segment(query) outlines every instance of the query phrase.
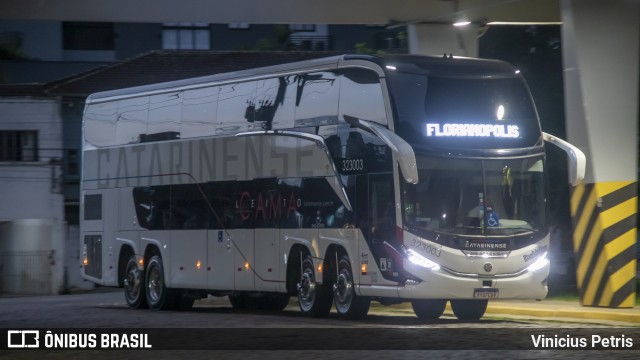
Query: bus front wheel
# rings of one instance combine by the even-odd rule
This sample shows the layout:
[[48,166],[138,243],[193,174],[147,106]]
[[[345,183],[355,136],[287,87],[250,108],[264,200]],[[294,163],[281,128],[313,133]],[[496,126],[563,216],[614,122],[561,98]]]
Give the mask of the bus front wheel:
[[435,320],[439,318],[444,313],[446,306],[446,300],[434,299],[417,299],[411,301],[412,307],[416,316],[422,320]]
[[339,316],[349,319],[360,319],[366,317],[370,306],[370,298],[356,295],[350,262],[348,256],[343,256],[338,263],[338,272],[335,283],[333,285],[333,293],[335,301],[335,305]]
[[154,310],[166,310],[174,308],[176,300],[175,292],[171,289],[167,288],[164,279],[164,275],[162,259],[158,254],[151,257],[151,258],[147,266],[146,277],[146,296],[149,307]]
[[132,254],[129,259],[126,265],[124,275],[124,282],[123,280],[125,298],[128,306],[135,309],[147,308],[145,288],[145,281],[144,270],[139,270],[138,267],[135,255]]
[[460,320],[469,320],[473,321],[478,320],[483,316],[486,310],[488,304],[488,300],[457,299],[459,300],[451,300],[451,307],[455,316]]

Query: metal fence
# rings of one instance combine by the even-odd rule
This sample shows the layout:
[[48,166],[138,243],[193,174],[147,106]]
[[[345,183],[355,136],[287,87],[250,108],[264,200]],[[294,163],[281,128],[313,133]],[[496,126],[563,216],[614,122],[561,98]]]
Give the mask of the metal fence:
[[53,251],[16,251],[14,252],[0,252],[0,294],[14,294],[18,295],[37,294],[47,294],[51,293],[51,279],[53,259]]
[[332,40],[331,36],[316,36],[294,35],[290,35],[289,40],[291,45],[294,50],[303,51],[325,51],[332,50]]

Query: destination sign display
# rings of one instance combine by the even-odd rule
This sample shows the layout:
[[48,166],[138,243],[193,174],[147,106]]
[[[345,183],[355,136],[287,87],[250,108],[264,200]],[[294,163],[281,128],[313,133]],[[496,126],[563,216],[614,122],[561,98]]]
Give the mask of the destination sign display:
[[431,123],[426,123],[426,137],[477,137],[506,138],[516,138],[520,137],[521,133],[519,126],[515,125],[497,124],[467,124],[449,123],[445,124]]

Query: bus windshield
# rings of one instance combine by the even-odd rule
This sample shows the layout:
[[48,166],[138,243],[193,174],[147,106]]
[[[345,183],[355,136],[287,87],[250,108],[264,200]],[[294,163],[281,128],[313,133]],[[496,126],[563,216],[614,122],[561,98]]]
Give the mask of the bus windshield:
[[389,78],[397,113],[397,133],[408,142],[419,147],[450,149],[493,149],[534,147],[540,139],[541,133],[535,108],[527,87],[523,80],[517,77],[497,78],[462,78],[442,77],[405,73],[394,73]]
[[488,160],[452,159],[424,156],[417,156],[419,179],[417,184],[404,184],[403,194],[405,222],[407,226],[419,232],[427,232],[454,235],[485,236],[508,236],[529,234],[545,229],[545,183],[543,171],[544,159],[542,155],[538,157],[520,159]]

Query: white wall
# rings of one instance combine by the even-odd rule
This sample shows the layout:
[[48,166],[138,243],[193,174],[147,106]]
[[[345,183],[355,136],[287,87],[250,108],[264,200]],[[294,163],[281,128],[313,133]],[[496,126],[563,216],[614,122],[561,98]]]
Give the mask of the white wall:
[[[54,99],[2,97],[0,101],[0,130],[38,130],[38,146],[41,159],[36,162],[0,162],[0,248],[3,255],[0,259],[3,263],[3,286],[5,290],[15,293],[61,293],[64,289],[64,255],[65,251],[64,224],[64,199],[61,189],[61,164],[51,163],[51,159],[62,159],[62,127],[58,102]],[[36,252],[47,252],[50,277],[44,286],[40,277],[34,278],[30,272],[35,266],[24,266],[25,256],[36,256]]]
[[56,234],[54,230],[55,225],[52,219],[23,219],[3,223],[0,229],[0,284],[0,292],[11,294],[46,294],[57,293],[53,287],[53,274],[55,270],[53,260],[52,243]]
[[38,132],[38,146],[40,159],[36,162],[0,162],[0,217],[0,221],[24,219],[55,219],[59,221],[63,221],[63,198],[60,193],[60,165],[50,163],[52,159],[62,159],[62,121],[59,114],[59,105],[56,100],[31,98],[3,97],[0,101],[0,130],[34,130]]

